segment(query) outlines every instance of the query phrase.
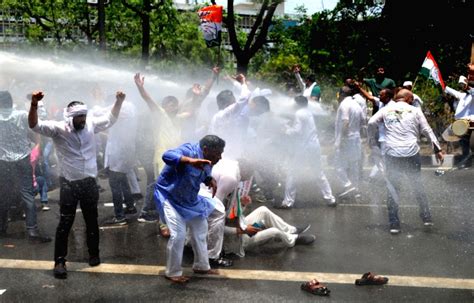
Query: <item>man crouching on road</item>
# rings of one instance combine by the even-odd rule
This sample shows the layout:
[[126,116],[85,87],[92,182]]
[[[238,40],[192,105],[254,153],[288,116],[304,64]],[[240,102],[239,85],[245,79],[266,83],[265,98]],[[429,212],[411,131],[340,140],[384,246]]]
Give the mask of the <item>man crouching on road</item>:
[[167,260],[165,277],[176,283],[186,283],[190,277],[183,276],[181,266],[187,227],[190,227],[191,239],[194,255],[193,272],[201,274],[218,274],[218,271],[210,268],[207,247],[207,235],[208,229],[207,218],[215,206],[213,200],[198,195],[201,182],[213,189],[213,197],[217,189],[216,181],[211,177],[211,167],[220,160],[225,146],[225,141],[214,135],[207,135],[196,144],[187,143],[164,153],[162,159],[166,164],[159,176],[156,184],[154,196],[159,210],[170,230],[170,238],[167,245]]

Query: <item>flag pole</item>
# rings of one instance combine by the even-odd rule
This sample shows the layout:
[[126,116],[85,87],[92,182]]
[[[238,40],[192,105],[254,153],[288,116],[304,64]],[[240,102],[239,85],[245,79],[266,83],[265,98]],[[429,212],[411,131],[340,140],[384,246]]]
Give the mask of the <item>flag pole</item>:
[[416,83],[419,76],[418,73],[413,83],[412,90],[414,89]]

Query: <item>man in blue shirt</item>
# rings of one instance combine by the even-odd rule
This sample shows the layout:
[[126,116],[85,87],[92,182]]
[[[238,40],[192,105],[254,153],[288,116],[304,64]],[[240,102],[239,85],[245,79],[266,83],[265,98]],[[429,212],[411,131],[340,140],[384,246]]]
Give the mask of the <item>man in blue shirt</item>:
[[187,228],[189,226],[194,254],[193,272],[203,274],[218,274],[218,271],[211,269],[209,265],[207,246],[207,218],[214,208],[214,202],[210,199],[198,195],[201,182],[211,188],[214,196],[217,189],[216,181],[211,177],[211,169],[221,158],[225,145],[225,141],[214,135],[207,135],[197,144],[186,143],[174,149],[166,151],[162,157],[166,165],[161,172],[155,185],[155,192],[154,196],[161,215],[170,230],[170,238],[167,245],[167,260],[165,278],[177,283],[185,283],[190,279],[182,275],[182,269],[181,265]]

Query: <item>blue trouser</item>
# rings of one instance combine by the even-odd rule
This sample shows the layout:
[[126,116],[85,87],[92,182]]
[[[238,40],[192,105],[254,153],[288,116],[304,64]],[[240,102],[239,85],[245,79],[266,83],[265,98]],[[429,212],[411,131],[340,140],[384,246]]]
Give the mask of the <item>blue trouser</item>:
[[41,176],[36,176],[37,187],[36,190],[40,195],[40,199],[41,203],[47,203],[48,201],[48,185],[45,177]]
[[53,151],[54,146],[52,142],[53,141],[47,141],[44,146],[43,149],[43,153],[44,173],[44,177],[46,181],[46,183],[48,187],[52,186],[51,173],[51,169],[49,161],[50,156]]
[[112,192],[112,196],[114,207],[115,216],[117,219],[121,219],[125,217],[122,203],[126,203],[127,208],[134,206],[134,201],[131,192],[127,177],[125,173],[109,171],[109,184]]
[[14,201],[18,193],[14,189],[19,187],[19,190],[25,211],[26,219],[26,228],[29,230],[34,230],[38,228],[36,210],[34,202],[33,173],[29,155],[21,160],[9,162],[0,160],[0,231],[6,231],[8,222],[8,210],[9,210],[11,201]]
[[[431,220],[431,216],[428,201],[421,178],[421,159],[419,153],[410,157],[394,157],[387,155],[385,157],[386,172],[388,180],[393,186],[398,197],[400,196],[401,186],[401,181],[403,177],[407,177],[409,182],[406,183],[412,188],[408,189],[415,194],[415,197],[419,205],[420,217],[423,221]],[[398,215],[399,202],[397,197],[394,197],[389,190],[387,203],[388,209],[389,223],[392,225],[399,226],[400,222]]]

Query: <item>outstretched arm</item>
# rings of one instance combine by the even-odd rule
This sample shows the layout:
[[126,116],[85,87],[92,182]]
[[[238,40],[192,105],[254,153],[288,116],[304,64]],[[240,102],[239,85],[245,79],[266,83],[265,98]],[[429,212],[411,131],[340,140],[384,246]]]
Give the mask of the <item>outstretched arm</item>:
[[151,97],[145,89],[144,86],[144,77],[141,76],[140,73],[136,73],[134,77],[134,80],[137,87],[141,96],[148,106],[152,112],[158,111],[158,106]]
[[116,96],[116,101],[111,111],[111,114],[116,118],[118,118],[121,108],[126,96],[123,92],[119,91],[117,91]]
[[293,70],[294,73],[296,78],[301,91],[304,91],[305,89],[305,85],[302,78],[300,74],[300,68],[299,66],[295,66]]

